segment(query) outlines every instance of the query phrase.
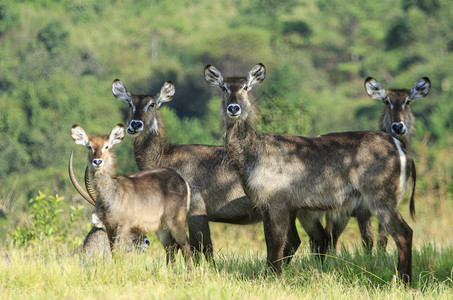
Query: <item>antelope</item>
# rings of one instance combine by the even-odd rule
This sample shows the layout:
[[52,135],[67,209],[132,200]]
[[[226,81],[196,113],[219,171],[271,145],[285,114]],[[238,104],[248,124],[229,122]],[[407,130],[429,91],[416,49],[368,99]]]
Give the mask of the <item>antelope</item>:
[[[88,258],[90,259],[100,257],[108,260],[112,259],[112,255],[110,239],[105,226],[96,214],[97,213],[93,212],[91,222],[92,220],[92,227],[91,229],[85,238],[81,246],[80,246],[73,252],[83,254],[84,258]],[[149,248],[150,242],[148,238],[144,235],[138,234],[134,234],[131,238],[134,245],[139,249],[144,249]]]
[[[175,87],[172,81],[167,81],[156,95],[142,95],[130,93],[119,79],[115,79],[112,84],[112,93],[119,100],[127,103],[130,109],[130,113],[127,132],[133,139],[135,160],[139,169],[144,170],[152,166],[159,166],[173,168],[179,173],[190,183],[192,191],[192,199],[188,219],[191,246],[195,253],[202,251],[208,260],[213,260],[213,248],[210,234],[209,221],[237,224],[250,224],[259,222],[262,218],[260,213],[245,195],[238,175],[233,167],[229,164],[224,147],[220,146],[192,144],[181,145],[171,144],[167,142],[163,121],[159,109],[161,104],[171,101],[175,93]],[[287,245],[284,252],[288,263],[300,244],[294,220],[289,227]],[[323,234],[327,235],[318,218],[305,229],[313,241],[313,245],[320,245],[323,241],[315,238]]]
[[[104,225],[94,211],[91,218],[92,227],[81,245],[74,250],[73,254],[80,253],[89,258],[102,257],[108,259],[112,259],[111,246],[111,240],[108,235],[107,230]],[[89,182],[88,168],[85,169],[85,183],[88,193],[83,190],[76,180],[72,168],[73,152],[71,154],[68,166],[69,174],[71,181],[78,192],[88,203],[96,207],[96,196]],[[133,244],[138,248],[149,248],[150,242],[146,235],[133,234],[132,237]]]
[[380,125],[380,130],[389,133],[407,147],[410,143],[410,138],[415,134],[415,119],[410,106],[416,99],[425,97],[429,92],[431,83],[428,77],[423,77],[416,82],[410,90],[406,89],[383,89],[380,83],[371,77],[367,77],[364,84],[367,94],[373,99],[382,101],[385,105],[379,121]]
[[[412,230],[404,220],[398,210],[398,203],[406,190],[407,180],[412,171],[412,158],[403,147],[402,143],[387,134],[379,131],[365,131],[334,133],[312,137],[306,137],[262,132],[255,130],[256,103],[250,92],[253,87],[261,83],[265,77],[265,66],[257,63],[245,77],[229,77],[224,79],[220,71],[209,64],[204,71],[205,79],[209,85],[217,87],[222,91],[222,111],[225,147],[228,157],[240,176],[246,194],[262,212],[267,250],[267,263],[269,268],[278,274],[282,273],[281,262],[289,224],[289,216],[294,217],[301,209],[322,210],[336,210],[351,213],[355,207],[364,206],[376,217],[395,240],[398,250],[398,276],[404,283],[410,283],[412,270]],[[410,199],[413,203],[413,189]]]
[[[383,89],[381,84],[372,77],[367,77],[364,83],[365,90],[372,99],[379,100],[385,105],[379,120],[380,130],[390,134],[401,142],[405,148],[409,147],[411,138],[415,132],[415,118],[411,110],[410,106],[416,99],[425,97],[428,93],[431,85],[429,78],[423,77],[416,82],[411,89]],[[370,218],[371,214],[366,208],[360,207],[353,212],[357,218],[364,246],[367,251],[371,252],[373,245],[373,236],[371,228]],[[339,236],[343,231],[349,220],[349,216],[345,215],[331,214],[327,213],[327,231],[332,232],[332,242],[334,249]],[[382,226],[379,226],[378,245],[381,250],[385,250],[388,242],[388,237]],[[413,176],[415,176],[415,165],[413,168]]]
[[[114,145],[121,143],[125,136],[125,129],[123,125],[119,124],[114,127],[109,135],[87,135],[83,128],[78,125],[73,125],[71,129],[71,136],[75,143],[86,147],[88,151],[87,171],[92,178],[93,189],[89,188],[87,192],[95,195],[96,213],[104,225],[113,242],[114,249],[124,249],[129,250],[131,246],[131,236],[148,232],[156,232],[157,236],[165,249],[167,263],[175,261],[175,250],[182,249],[185,258],[188,270],[192,269],[191,251],[185,230],[187,214],[190,203],[190,188],[186,181],[175,171],[169,168],[157,167],[128,175],[116,175],[116,158],[111,149]],[[80,186],[77,182],[73,181],[74,185]]]

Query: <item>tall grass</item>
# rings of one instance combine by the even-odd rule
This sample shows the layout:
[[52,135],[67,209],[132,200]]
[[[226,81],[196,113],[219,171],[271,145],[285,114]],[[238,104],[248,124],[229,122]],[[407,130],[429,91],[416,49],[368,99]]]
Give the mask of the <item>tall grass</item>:
[[302,247],[289,265],[285,266],[281,277],[268,273],[265,266],[265,255],[263,251],[255,251],[236,249],[217,253],[215,267],[202,259],[190,274],[187,271],[181,255],[173,266],[165,266],[164,252],[157,243],[153,243],[152,247],[143,253],[128,253],[115,257],[113,261],[97,260],[91,263],[82,263],[79,257],[63,254],[52,245],[28,251],[8,246],[0,262],[0,299],[7,299],[136,299],[303,299],[307,298],[328,299],[366,299],[371,298],[404,299],[423,298],[450,299],[453,297],[453,285],[452,274],[453,256],[451,247],[437,248],[428,244],[414,251],[414,275],[412,288],[407,288],[396,282],[396,256],[394,252],[368,255],[359,249],[341,251],[336,255],[327,256],[323,265],[306,248]]

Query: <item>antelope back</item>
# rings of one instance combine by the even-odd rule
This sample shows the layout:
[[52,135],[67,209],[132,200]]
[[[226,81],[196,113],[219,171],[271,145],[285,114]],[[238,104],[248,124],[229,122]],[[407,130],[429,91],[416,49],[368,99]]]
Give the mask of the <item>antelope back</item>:
[[394,137],[404,143],[408,142],[415,131],[414,117],[411,111],[410,105],[414,102],[415,99],[424,97],[428,94],[431,84],[429,79],[425,77],[417,81],[411,89],[383,89],[381,84],[372,77],[368,77],[364,83],[366,92],[371,98],[382,101],[385,105],[380,120],[380,130],[390,133]]
[[137,95],[130,93],[119,79],[115,79],[112,84],[112,93],[117,99],[128,104],[130,109],[129,119],[127,129],[127,133],[133,136],[138,136],[147,126],[150,131],[157,132],[159,129],[159,114],[158,109],[162,103],[171,101],[175,92],[175,87],[172,81],[165,82],[158,93],[153,95]]

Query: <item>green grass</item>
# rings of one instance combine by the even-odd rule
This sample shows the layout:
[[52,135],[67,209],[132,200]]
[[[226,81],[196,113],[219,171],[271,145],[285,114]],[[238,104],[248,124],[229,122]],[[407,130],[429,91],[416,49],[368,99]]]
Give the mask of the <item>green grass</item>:
[[9,247],[3,253],[8,253],[9,259],[3,257],[0,262],[0,299],[142,299],[297,299],[311,298],[324,299],[366,299],[370,298],[403,299],[424,298],[451,299],[453,295],[452,267],[453,263],[453,247],[435,247],[428,244],[414,251],[413,288],[407,288],[396,282],[396,256],[393,250],[388,253],[375,253],[371,256],[358,249],[350,251],[341,250],[337,256],[330,254],[322,265],[310,254],[307,248],[301,247],[291,263],[285,267],[281,277],[267,273],[265,266],[264,244],[262,251],[243,251],[239,248],[218,252],[216,258],[216,268],[202,260],[191,273],[187,272],[181,254],[174,266],[165,266],[164,252],[158,243],[153,243],[152,248],[143,253],[129,253],[117,256],[112,262],[98,260],[90,264],[83,264],[77,256],[62,255],[52,246],[40,249],[26,250]]

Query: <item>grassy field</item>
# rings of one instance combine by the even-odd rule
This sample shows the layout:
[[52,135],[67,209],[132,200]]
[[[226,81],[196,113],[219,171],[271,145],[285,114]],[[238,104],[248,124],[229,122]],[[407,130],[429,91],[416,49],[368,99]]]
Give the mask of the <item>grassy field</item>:
[[163,249],[153,236],[151,248],[142,253],[128,253],[115,257],[112,262],[99,260],[89,264],[82,263],[79,257],[67,255],[71,249],[57,249],[53,246],[42,246],[27,250],[6,246],[0,264],[0,299],[192,299],[361,299],[376,298],[395,299],[451,299],[453,295],[453,247],[427,244],[414,246],[413,263],[413,283],[411,288],[406,288],[396,282],[396,253],[391,244],[387,253],[366,254],[359,248],[344,246],[336,255],[330,254],[322,265],[310,252],[305,241],[290,264],[284,267],[283,275],[279,277],[267,273],[265,266],[265,247],[260,224],[249,226],[236,226],[221,224],[213,224],[212,229],[216,244],[216,267],[202,260],[191,273],[187,273],[181,254],[175,265],[166,267]]

